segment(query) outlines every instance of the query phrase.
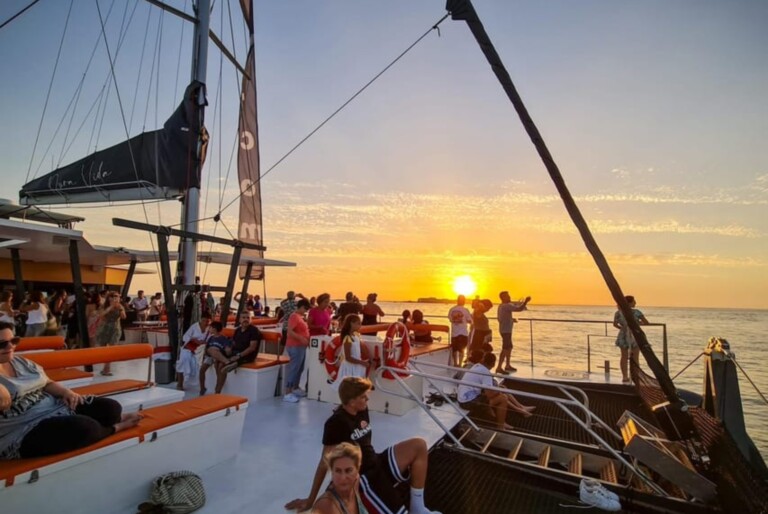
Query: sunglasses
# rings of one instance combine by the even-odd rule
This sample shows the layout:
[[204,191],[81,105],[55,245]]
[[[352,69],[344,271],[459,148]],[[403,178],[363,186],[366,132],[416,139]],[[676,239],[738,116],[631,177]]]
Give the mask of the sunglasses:
[[19,337],[15,337],[10,340],[6,340],[0,341],[0,350],[4,350],[8,347],[13,345],[13,346],[17,345],[19,341]]

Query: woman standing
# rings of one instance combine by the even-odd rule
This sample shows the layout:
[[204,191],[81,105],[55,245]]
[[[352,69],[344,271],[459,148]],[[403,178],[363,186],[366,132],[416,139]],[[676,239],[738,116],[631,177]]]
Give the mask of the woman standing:
[[11,291],[3,291],[0,294],[0,322],[8,323],[9,325],[13,326],[12,330],[15,335],[15,317],[16,313],[13,308],[12,302],[13,294]]
[[474,350],[483,350],[486,344],[490,342],[492,335],[489,324],[489,320],[485,314],[492,308],[492,302],[488,299],[473,301],[472,323],[473,327],[471,336],[471,340],[469,348],[470,352]]
[[[631,382],[628,363],[630,355],[635,364],[639,363],[639,349],[633,335],[629,330],[625,319],[621,312],[617,310],[614,316],[613,324],[619,331],[615,344],[621,349],[620,367],[623,378],[622,382],[626,384]],[[634,296],[625,296],[625,299],[629,305],[635,318],[640,325],[648,325],[649,323],[642,312],[636,308],[636,301]]]
[[361,325],[361,319],[355,314],[348,314],[345,318],[342,325],[340,336],[342,342],[343,356],[339,369],[337,377],[333,384],[334,388],[338,388],[338,386],[345,377],[358,377],[365,378],[367,369],[371,361],[362,358],[362,345],[359,332]]
[[25,337],[34,337],[42,335],[45,331],[48,320],[49,309],[45,303],[41,292],[37,291],[32,291],[30,298],[30,303],[21,306],[21,310],[27,313],[26,330]]
[[301,299],[296,304],[296,309],[290,316],[287,321],[286,342],[286,347],[290,360],[287,366],[285,393],[283,401],[291,403],[297,403],[301,397],[306,396],[306,392],[301,389],[299,384],[304,368],[306,354],[306,350],[309,344],[309,328],[304,318],[310,306],[309,301],[305,299]]
[[312,514],[369,514],[358,495],[359,474],[362,458],[362,453],[359,447],[350,443],[341,443],[326,454],[323,459],[331,473],[331,483],[325,493],[318,498],[313,507]]
[[367,295],[367,302],[362,308],[362,325],[373,325],[378,323],[379,317],[383,317],[386,315],[381,308],[375,303],[377,299],[377,293],[371,293]]
[[328,308],[330,301],[330,294],[324,293],[317,297],[317,304],[309,310],[307,317],[310,335],[326,335],[330,333],[331,320],[332,314]]
[[88,334],[89,341],[95,341],[96,333],[100,319],[100,312],[103,301],[102,297],[98,292],[94,291],[90,293],[86,307],[86,315]]
[[[120,295],[115,292],[110,292],[107,297],[107,303],[105,307],[99,311],[100,322],[96,334],[96,344],[99,346],[109,346],[117,344],[122,333],[120,321],[126,319],[126,312],[121,303]],[[107,376],[112,376],[110,363],[106,363],[100,375]]]

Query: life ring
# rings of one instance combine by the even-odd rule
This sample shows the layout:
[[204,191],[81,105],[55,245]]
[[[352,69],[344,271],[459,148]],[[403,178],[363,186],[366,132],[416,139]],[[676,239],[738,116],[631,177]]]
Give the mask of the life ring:
[[[343,346],[339,335],[336,335],[328,344],[324,344],[320,354],[323,356],[323,363],[329,377],[329,381],[333,382],[337,379],[339,369],[342,359]],[[361,348],[361,359],[370,361],[370,353],[367,346],[361,340],[360,344]],[[370,374],[371,366],[366,368],[366,374]]]
[[[410,354],[409,329],[401,322],[391,323],[387,330],[383,345],[384,362],[385,366],[406,370]],[[382,373],[382,378],[395,379],[393,373],[387,370]],[[408,373],[397,372],[397,376],[404,377],[410,376]],[[399,355],[396,355],[398,345],[400,349]]]

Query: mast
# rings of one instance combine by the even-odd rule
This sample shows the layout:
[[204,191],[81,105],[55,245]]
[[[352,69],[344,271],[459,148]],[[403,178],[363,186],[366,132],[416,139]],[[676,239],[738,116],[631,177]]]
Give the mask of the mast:
[[[193,35],[193,50],[191,80],[206,84],[211,0],[197,0],[195,9],[197,18]],[[180,259],[181,273],[180,280],[183,286],[195,286],[195,269],[197,258],[197,244],[195,240],[184,238],[181,243]],[[190,187],[186,193],[183,203],[181,222],[185,232],[197,233],[200,208],[200,187]],[[203,164],[202,155],[204,148],[203,132],[204,109],[207,104],[205,86],[199,89],[197,102],[200,109],[199,124],[199,130],[200,136],[197,143],[197,159],[194,170],[190,170],[193,176],[200,176]]]

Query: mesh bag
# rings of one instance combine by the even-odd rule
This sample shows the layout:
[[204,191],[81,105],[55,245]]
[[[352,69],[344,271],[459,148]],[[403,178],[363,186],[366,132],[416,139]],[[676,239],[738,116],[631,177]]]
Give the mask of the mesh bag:
[[206,500],[202,479],[197,475],[189,471],[178,471],[162,475],[154,479],[152,483],[152,489],[149,502],[144,503],[139,506],[139,512],[145,514],[184,514],[192,512],[202,507]]

